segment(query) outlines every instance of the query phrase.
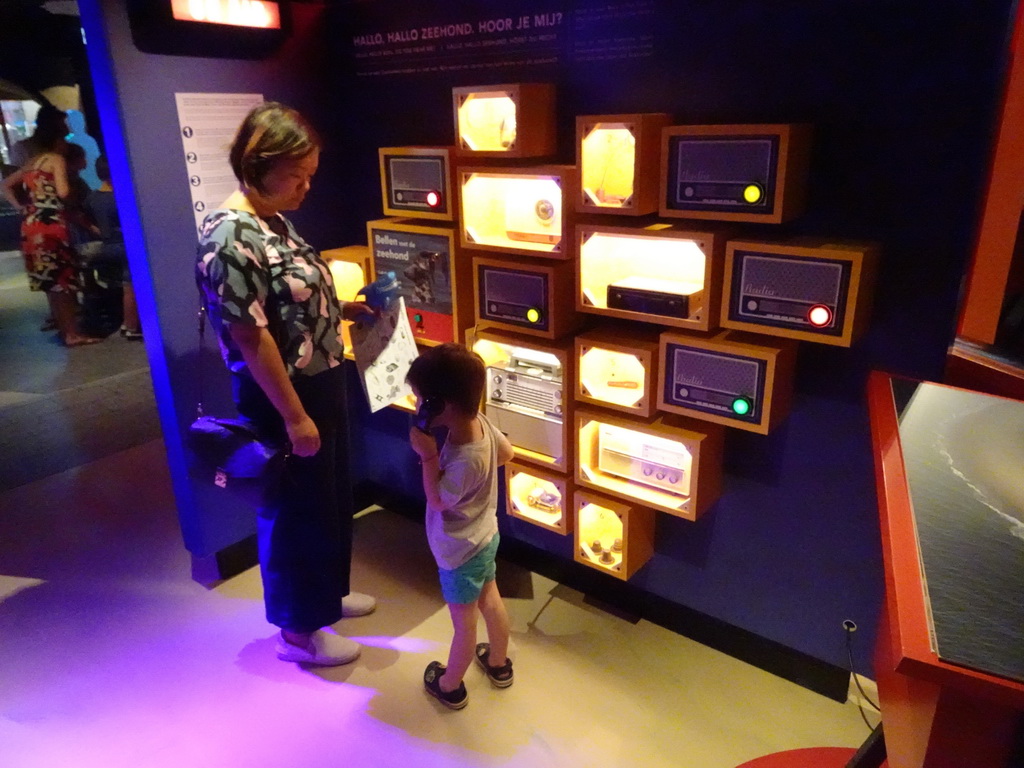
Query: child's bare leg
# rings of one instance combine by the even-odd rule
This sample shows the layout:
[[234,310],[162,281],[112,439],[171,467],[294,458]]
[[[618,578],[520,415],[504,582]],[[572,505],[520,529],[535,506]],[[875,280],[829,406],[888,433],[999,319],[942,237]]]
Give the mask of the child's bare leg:
[[490,646],[488,660],[491,667],[502,666],[506,662],[510,632],[510,623],[505,607],[498,590],[495,579],[484,584],[479,601],[479,606],[485,622]]
[[477,602],[463,604],[448,604],[454,628],[454,634],[450,650],[446,672],[439,680],[441,690],[447,692],[454,690],[458,687],[474,658],[478,615]]

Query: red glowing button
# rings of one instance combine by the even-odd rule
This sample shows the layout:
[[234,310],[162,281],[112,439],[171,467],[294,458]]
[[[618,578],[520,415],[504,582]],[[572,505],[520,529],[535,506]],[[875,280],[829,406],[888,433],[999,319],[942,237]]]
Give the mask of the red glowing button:
[[819,304],[811,307],[807,315],[807,319],[811,325],[820,328],[824,328],[831,324],[833,317],[832,309],[824,305]]
[[426,196],[426,200],[428,207],[435,208],[439,206],[441,202],[441,196],[439,192],[435,191],[429,191]]

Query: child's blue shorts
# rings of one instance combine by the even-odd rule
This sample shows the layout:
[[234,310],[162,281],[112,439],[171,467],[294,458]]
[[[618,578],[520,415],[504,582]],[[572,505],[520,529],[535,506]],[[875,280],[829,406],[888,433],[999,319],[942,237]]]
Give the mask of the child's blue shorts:
[[439,569],[439,573],[442,592],[445,602],[451,604],[465,604],[475,602],[479,597],[483,587],[487,582],[495,579],[496,571],[495,559],[500,537],[496,532],[491,541],[481,550],[463,565],[451,570]]

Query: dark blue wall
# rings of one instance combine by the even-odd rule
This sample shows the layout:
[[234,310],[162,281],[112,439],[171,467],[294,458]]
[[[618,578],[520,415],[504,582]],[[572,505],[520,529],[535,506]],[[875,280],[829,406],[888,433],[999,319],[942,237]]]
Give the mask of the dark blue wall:
[[[863,389],[867,371],[877,368],[938,380],[953,331],[958,288],[973,236],[998,99],[1011,0],[894,0],[793,0],[784,3],[749,0],[657,0],[656,43],[653,56],[599,67],[563,63],[447,73],[360,78],[352,74],[349,56],[353,19],[362,14],[442,17],[481,5],[447,0],[429,4],[397,2],[290,4],[298,24],[286,49],[263,61],[240,61],[143,55],[133,48],[123,13],[115,0],[80,0],[88,32],[110,44],[109,61],[90,43],[94,71],[111,70],[116,87],[103,118],[105,136],[116,99],[131,166],[113,168],[119,189],[132,185],[135,207],[142,212],[129,246],[147,320],[147,341],[187,545],[195,554],[206,555],[252,532],[246,510],[214,509],[184,474],[179,436],[193,415],[198,369],[217,385],[215,401],[226,407],[227,399],[215,354],[196,355],[192,266],[195,242],[174,109],[174,91],[221,92],[258,91],[301,108],[322,128],[328,143],[313,192],[295,221],[312,242],[322,248],[365,242],[365,220],[380,217],[377,146],[452,143],[451,88],[456,85],[541,80],[558,85],[560,161],[573,162],[573,123],[575,115],[666,110],[680,123],[809,122],[816,128],[807,213],[790,225],[743,228],[743,235],[775,237],[799,234],[875,240],[882,244],[882,266],[869,335],[851,350],[801,344],[795,408],[784,425],[769,437],[730,431],[727,442],[725,490],[719,504],[698,524],[659,514],[656,556],[632,581],[647,592],[834,665],[846,665],[841,620],[855,619],[864,656],[874,641],[882,581],[874,481]],[[357,477],[416,499],[419,481],[405,440],[406,418],[394,410],[372,415],[356,405],[353,441]],[[571,541],[519,521],[503,520],[506,534],[571,562]]]

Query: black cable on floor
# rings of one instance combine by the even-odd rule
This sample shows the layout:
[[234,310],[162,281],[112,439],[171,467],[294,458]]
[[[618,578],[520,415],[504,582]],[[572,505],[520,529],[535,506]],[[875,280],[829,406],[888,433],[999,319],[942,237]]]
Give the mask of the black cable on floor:
[[[881,713],[879,705],[870,699],[865,692],[862,687],[855,669],[852,646],[852,634],[856,629],[856,625],[850,621],[845,621],[843,625],[846,632],[846,644],[849,662],[849,671],[860,694],[863,701],[865,701],[873,707],[877,713]],[[876,726],[872,725],[868,719],[862,704],[858,701],[858,709],[865,724],[872,732]]]

